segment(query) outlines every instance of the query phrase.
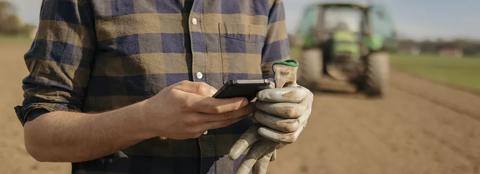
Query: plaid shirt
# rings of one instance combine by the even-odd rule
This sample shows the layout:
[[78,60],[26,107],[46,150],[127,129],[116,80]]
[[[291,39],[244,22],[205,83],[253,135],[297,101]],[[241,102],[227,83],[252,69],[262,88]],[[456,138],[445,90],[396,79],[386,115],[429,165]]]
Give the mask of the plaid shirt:
[[[43,0],[41,19],[37,35],[25,58],[30,73],[24,80],[24,105],[15,108],[22,123],[35,118],[40,113],[62,110],[78,112],[101,112],[116,109],[151,97],[167,86],[183,80],[205,82],[217,88],[221,87],[225,80],[234,79],[257,79],[271,76],[271,62],[286,58],[288,53],[288,45],[282,0]],[[240,161],[231,161],[226,155],[233,142],[252,124],[246,119],[230,127],[213,130],[197,139],[183,140],[171,140],[151,139],[123,150],[129,158],[123,158],[113,155],[87,162],[73,164],[72,173],[232,173]]]

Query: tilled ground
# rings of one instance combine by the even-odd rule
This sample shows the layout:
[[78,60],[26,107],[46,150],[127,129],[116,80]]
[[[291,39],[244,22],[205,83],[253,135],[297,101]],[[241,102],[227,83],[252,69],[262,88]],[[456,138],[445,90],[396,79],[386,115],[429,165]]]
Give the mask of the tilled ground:
[[[311,121],[298,143],[288,146],[280,151],[278,160],[274,162],[270,168],[270,173],[302,173],[321,174],[325,173],[338,174],[421,174],[452,174],[480,174],[480,97],[464,92],[446,87],[401,73],[394,72],[389,96],[384,99],[369,99],[359,94],[317,94]],[[9,45],[1,44],[0,49],[0,81],[1,85],[0,96],[0,110],[2,114],[0,118],[0,173],[9,174],[30,174],[69,173],[69,168],[68,164],[39,163],[28,156],[23,145],[23,136],[21,126],[18,122],[13,111],[13,106],[21,102],[21,91],[20,80],[27,73],[21,56],[26,50],[26,45]]]
[[297,143],[283,149],[279,154],[279,160],[270,167],[270,173],[353,174],[454,174],[480,174],[480,97],[423,80],[398,72],[393,72],[390,94],[384,99],[369,99],[360,95],[343,95],[321,94],[316,95],[315,108],[310,123],[304,134]]
[[23,133],[21,125],[15,115],[13,108],[16,105],[20,104],[22,100],[21,81],[27,71],[24,63],[23,56],[28,47],[28,44],[0,44],[0,114],[0,173],[5,174],[51,174],[68,173],[70,168],[65,164],[57,164],[39,163],[29,156],[25,150],[23,142]]

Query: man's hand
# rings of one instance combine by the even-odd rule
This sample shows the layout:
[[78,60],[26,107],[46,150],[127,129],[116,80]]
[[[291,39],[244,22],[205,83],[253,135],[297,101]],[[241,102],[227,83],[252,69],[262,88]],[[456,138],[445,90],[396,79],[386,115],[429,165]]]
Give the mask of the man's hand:
[[258,110],[255,114],[255,119],[263,126],[258,129],[259,134],[268,139],[279,143],[288,144],[295,142],[305,126],[311,113],[311,108],[313,100],[313,94],[307,89],[298,85],[297,87],[280,88],[263,90],[258,94],[256,106]]
[[174,139],[182,139],[197,138],[209,129],[215,129],[225,127],[239,121],[254,111],[254,107],[249,105],[249,101],[245,98],[217,99],[212,97],[217,90],[205,83],[192,82],[188,81],[182,81],[163,90],[155,96],[145,101],[143,105],[145,111],[141,114],[146,125],[149,129],[152,136],[159,136]]
[[260,123],[258,127],[253,127],[248,130],[242,136],[233,146],[229,154],[232,159],[237,159],[243,154],[248,151],[248,153],[245,157],[243,162],[236,173],[243,174],[249,173],[252,169],[254,174],[265,174],[270,160],[274,154],[275,149],[291,143],[295,142],[306,125],[311,113],[311,108],[313,100],[313,94],[307,89],[300,86],[283,88],[267,89],[258,93],[256,106],[258,110],[255,114],[255,119]]
[[61,162],[81,162],[96,159],[113,153],[131,146],[147,139],[159,136],[176,139],[196,138],[209,129],[224,127],[236,122],[253,111],[253,107],[249,105],[247,100],[242,98],[226,99],[215,99],[210,97],[215,93],[216,89],[204,83],[199,83],[184,81],[166,88],[155,96],[144,101],[107,112],[99,113],[85,113],[58,111],[47,113],[25,124],[25,144],[28,152],[36,159],[40,161]]

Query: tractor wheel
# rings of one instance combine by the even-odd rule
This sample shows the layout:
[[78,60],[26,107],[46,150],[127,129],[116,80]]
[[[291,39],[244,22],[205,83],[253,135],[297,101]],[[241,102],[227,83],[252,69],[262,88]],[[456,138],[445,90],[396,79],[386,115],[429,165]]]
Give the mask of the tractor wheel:
[[299,66],[300,72],[300,77],[299,79],[301,84],[313,90],[317,87],[316,86],[322,77],[323,73],[323,55],[321,50],[319,49],[309,49],[303,51],[302,56],[299,62],[300,62],[300,68]]
[[371,97],[381,97],[387,94],[389,80],[389,55],[386,53],[379,52],[381,53],[374,53],[368,56],[366,63],[366,69],[365,88],[365,92]]

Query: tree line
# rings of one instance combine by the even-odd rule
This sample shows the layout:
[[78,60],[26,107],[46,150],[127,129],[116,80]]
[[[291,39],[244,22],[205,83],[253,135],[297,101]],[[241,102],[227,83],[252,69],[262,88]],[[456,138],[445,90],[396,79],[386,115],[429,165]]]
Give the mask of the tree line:
[[440,39],[436,40],[416,41],[412,40],[404,39],[398,41],[398,51],[402,51],[417,50],[423,53],[437,53],[443,49],[457,49],[463,52],[464,55],[469,56],[480,56],[480,41],[476,40],[461,39],[449,40],[444,40]]
[[35,26],[28,24],[24,24],[16,14],[16,11],[14,6],[9,2],[0,0],[0,34],[7,35],[26,36],[30,36],[32,32],[35,28]]

